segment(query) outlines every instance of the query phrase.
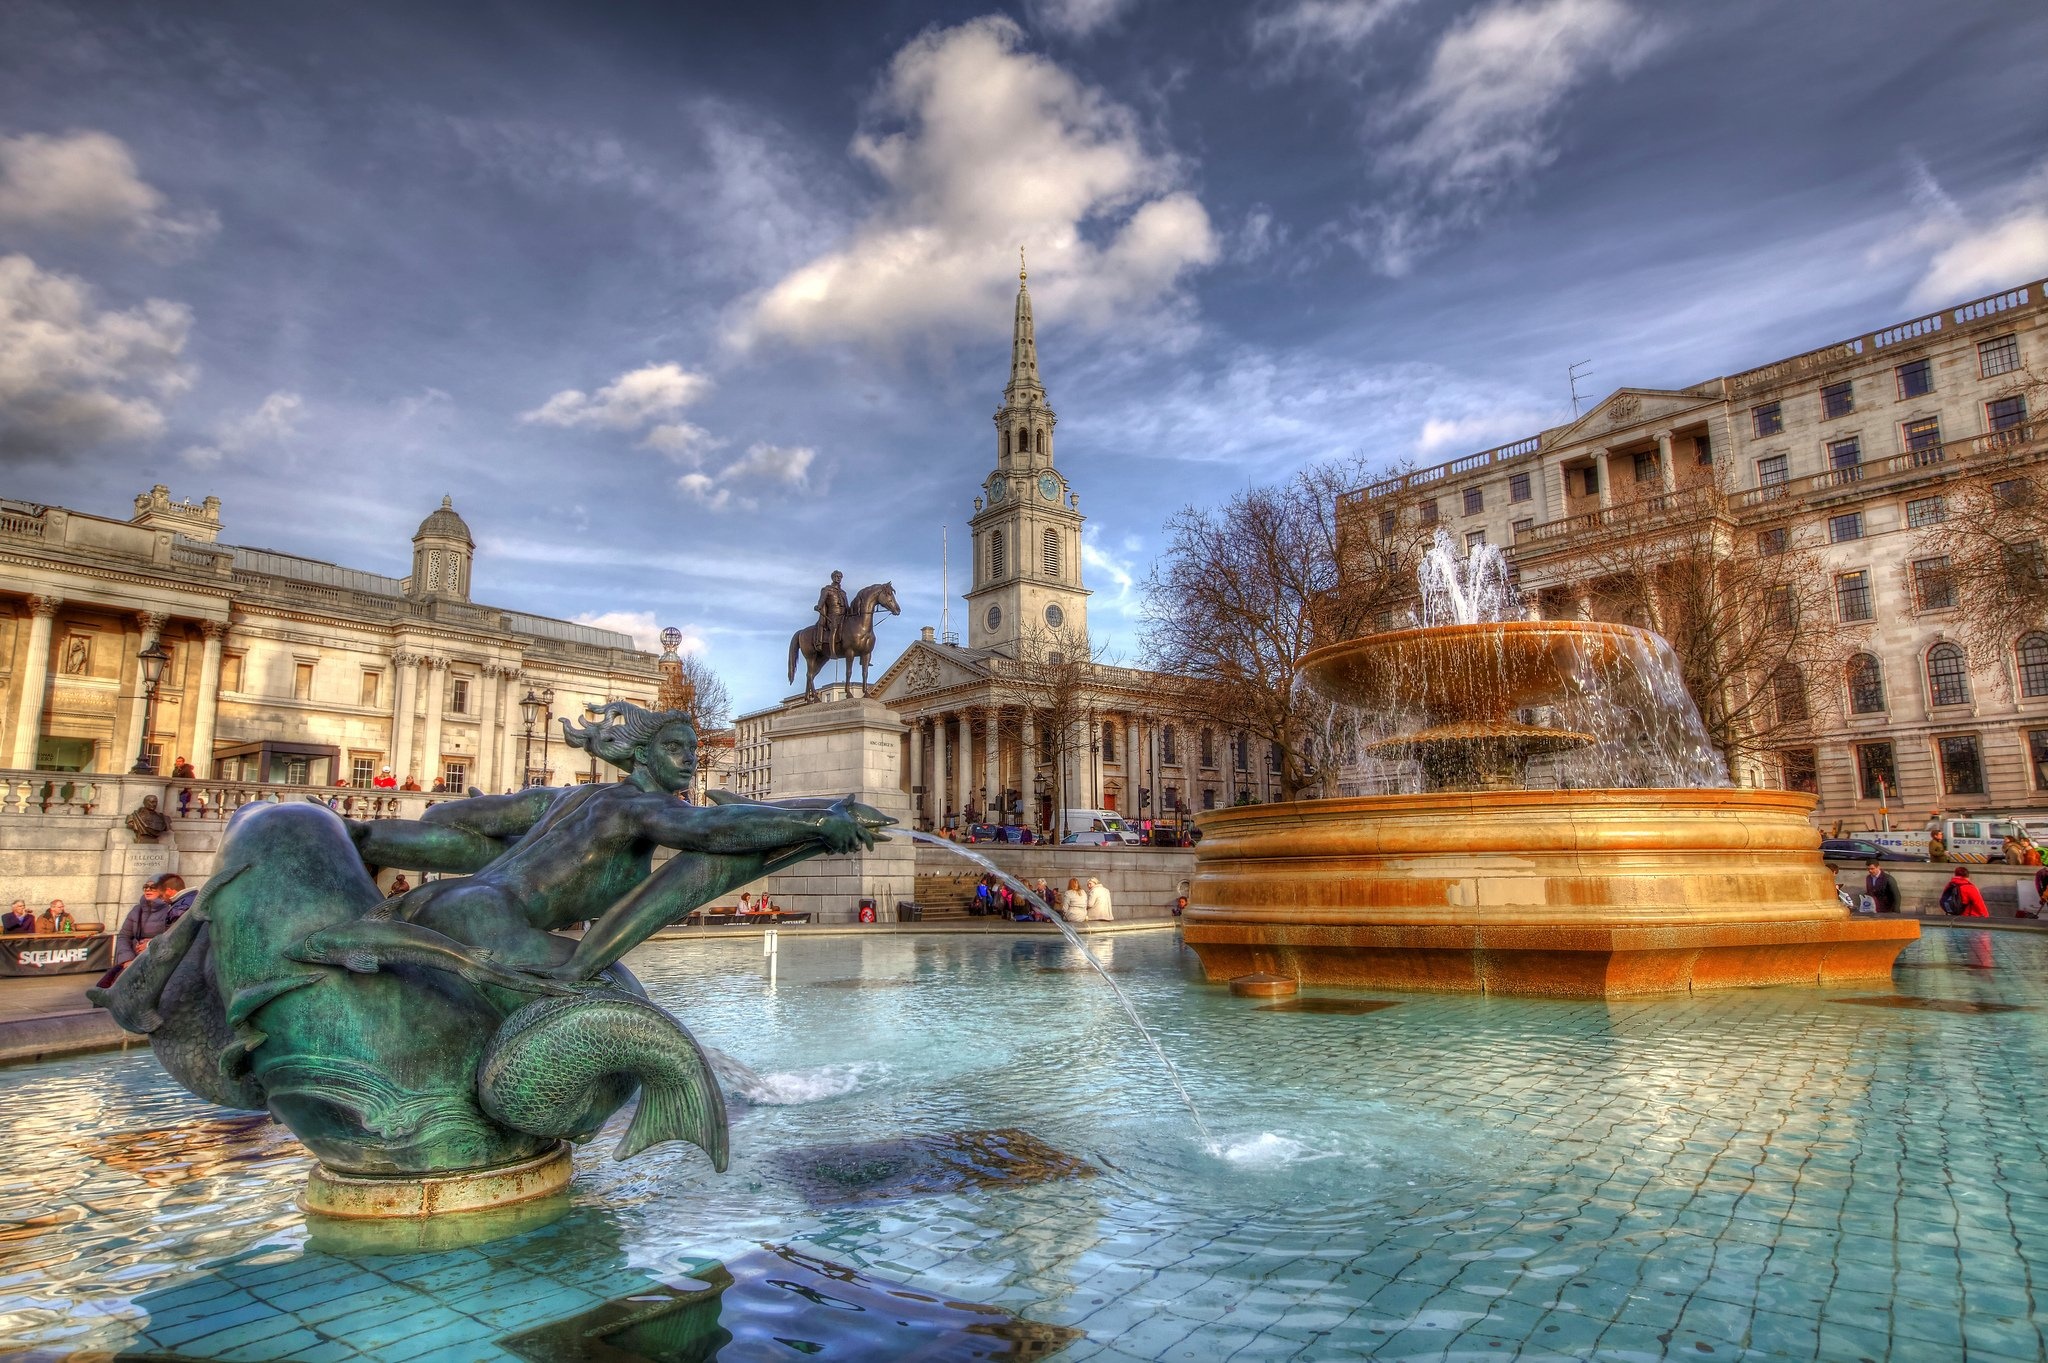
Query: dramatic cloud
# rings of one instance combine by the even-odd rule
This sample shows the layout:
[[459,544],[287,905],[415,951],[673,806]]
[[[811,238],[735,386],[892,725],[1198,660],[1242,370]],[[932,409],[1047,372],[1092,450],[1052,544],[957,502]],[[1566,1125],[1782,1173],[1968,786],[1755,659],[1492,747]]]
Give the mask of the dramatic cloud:
[[211,443],[190,446],[179,452],[185,461],[199,468],[213,467],[229,456],[284,445],[297,433],[297,425],[303,411],[303,401],[297,393],[280,391],[269,394],[254,411],[222,423],[215,433]]
[[1410,6],[1414,0],[1294,0],[1286,5],[1257,14],[1250,24],[1254,46],[1271,55],[1284,69],[1355,54],[1393,16]]
[[669,361],[625,373],[593,395],[572,388],[554,394],[542,406],[521,414],[521,422],[565,428],[587,428],[639,434],[641,447],[653,449],[674,458],[692,460],[721,443],[702,428],[679,418],[682,411],[709,393],[712,380]]
[[1400,276],[1450,233],[1479,223],[1501,199],[1514,193],[1558,156],[1557,125],[1560,112],[1574,95],[1599,76],[1619,77],[1636,68],[1661,42],[1663,32],[1623,0],[1498,0],[1451,27],[1439,40],[1418,84],[1383,114],[1379,167],[1390,183],[1389,197],[1366,214],[1357,242],[1386,274]]
[[1177,302],[1184,274],[1219,257],[1219,244],[1203,205],[1180,184],[1181,166],[1171,155],[1148,149],[1134,114],[1048,59],[1020,50],[1022,31],[1007,18],[989,17],[919,36],[897,55],[875,98],[878,124],[857,135],[852,151],[886,186],[882,204],[846,246],[811,260],[747,303],[733,335],[740,344],[773,336],[803,343],[894,339],[968,327],[985,330],[1007,307],[1019,243],[1030,248],[1035,290],[1051,315],[1099,329],[1132,322]]
[[192,320],[189,308],[155,298],[127,311],[97,308],[89,285],[76,277],[40,269],[26,255],[0,255],[0,454],[68,456],[107,442],[142,440],[160,435],[166,425],[161,403],[189,389],[195,369],[182,358]]
[[1944,192],[1923,165],[1915,164],[1915,224],[1902,249],[1927,256],[1924,272],[1909,295],[1910,306],[1927,308],[1960,301],[2048,274],[2048,161],[2015,185],[2002,187],[1995,206],[1978,212],[1967,211]]
[[117,229],[138,244],[162,250],[176,250],[216,231],[218,220],[209,212],[178,215],[166,212],[164,196],[142,180],[130,151],[120,140],[102,132],[84,131],[54,136],[35,134],[0,138],[0,226],[64,232]]
[[676,482],[680,491],[713,511],[734,508],[750,510],[759,508],[761,494],[779,491],[801,490],[810,486],[810,473],[816,459],[816,451],[809,447],[755,443],[742,455],[714,474],[695,472],[680,476]]

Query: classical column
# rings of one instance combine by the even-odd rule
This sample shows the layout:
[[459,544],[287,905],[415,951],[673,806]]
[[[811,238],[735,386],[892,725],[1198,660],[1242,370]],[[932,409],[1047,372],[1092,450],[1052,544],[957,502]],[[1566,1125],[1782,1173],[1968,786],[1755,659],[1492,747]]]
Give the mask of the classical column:
[[488,794],[494,792],[497,762],[496,736],[501,669],[496,663],[485,663],[480,669],[480,681],[478,705],[478,737],[475,769],[470,782]]
[[418,655],[402,650],[392,655],[393,672],[391,750],[386,760],[394,776],[402,783],[411,762],[414,716],[417,686],[416,669],[419,660]]
[[974,711],[970,708],[964,708],[958,712],[958,741],[956,769],[954,774],[956,806],[964,822],[974,783],[972,764],[973,741],[972,730]]
[[1604,510],[1612,507],[1612,484],[1609,452],[1603,448],[1596,452],[1596,465],[1598,472],[1598,505]]
[[994,706],[984,709],[984,776],[982,804],[988,821],[994,823],[1008,822],[1003,810],[1003,791],[1000,762],[1000,710]]
[[226,622],[208,620],[201,623],[203,642],[201,666],[190,734],[190,760],[199,779],[212,779],[214,772],[212,756],[216,729],[220,668],[224,638],[229,626]]
[[948,805],[948,768],[949,754],[946,712],[941,712],[932,717],[933,739],[930,790],[932,823],[934,828],[944,828]]
[[421,666],[426,669],[424,736],[421,769],[415,773],[422,789],[430,789],[442,772],[442,729],[448,662],[446,658],[429,656],[421,658]]
[[[132,659],[134,690],[129,705],[124,738],[125,750],[120,754],[124,771],[145,748],[149,736],[143,732],[148,702],[141,658]],[[136,619],[141,632],[141,641],[137,648],[137,655],[148,650],[159,642],[163,629],[170,619],[169,615],[161,612],[137,612]]]
[[1668,429],[1656,432],[1662,489],[1666,494],[1677,491],[1676,471],[1673,455],[1673,432]]
[[[9,766],[25,771],[34,768],[40,729],[51,648],[52,621],[65,602],[59,596],[31,595],[27,599],[31,615],[28,647],[18,685],[13,749]],[[126,770],[124,764],[113,770]]]
[[925,797],[918,790],[926,785],[923,773],[923,739],[924,721],[922,717],[914,717],[909,726],[909,784],[912,788],[913,810],[913,827],[917,827],[925,812]]
[[1024,823],[1028,826],[1035,826],[1038,815],[1036,777],[1038,766],[1036,723],[1034,713],[1028,704],[1020,710],[1019,731],[1019,784],[1020,798],[1026,809]]

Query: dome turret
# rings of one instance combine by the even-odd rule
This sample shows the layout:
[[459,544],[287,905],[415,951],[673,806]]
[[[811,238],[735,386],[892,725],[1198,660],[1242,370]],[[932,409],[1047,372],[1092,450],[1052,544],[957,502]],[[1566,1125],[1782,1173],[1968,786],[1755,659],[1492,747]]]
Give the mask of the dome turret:
[[413,569],[408,584],[408,594],[416,599],[443,598],[467,601],[474,541],[468,526],[452,506],[452,498],[444,495],[441,505],[422,521],[413,538]]

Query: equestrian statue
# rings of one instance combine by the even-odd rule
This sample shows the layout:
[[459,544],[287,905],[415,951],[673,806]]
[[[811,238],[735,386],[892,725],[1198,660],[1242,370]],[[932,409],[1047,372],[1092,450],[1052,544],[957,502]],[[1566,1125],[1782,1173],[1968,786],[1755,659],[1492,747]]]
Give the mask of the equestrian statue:
[[788,679],[793,682],[800,656],[806,664],[805,699],[816,700],[815,678],[834,660],[845,660],[845,683],[850,689],[852,663],[857,659],[862,667],[862,687],[866,689],[875,641],[874,614],[878,607],[893,615],[901,614],[891,583],[881,583],[862,588],[849,601],[841,585],[843,574],[834,570],[829,583],[821,590],[817,605],[818,623],[799,630],[791,637],[788,659]]

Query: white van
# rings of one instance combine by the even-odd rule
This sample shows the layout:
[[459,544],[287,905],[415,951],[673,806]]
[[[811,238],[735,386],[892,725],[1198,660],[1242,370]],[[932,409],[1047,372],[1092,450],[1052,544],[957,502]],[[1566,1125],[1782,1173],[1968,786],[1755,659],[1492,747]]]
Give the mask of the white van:
[[[1955,863],[1979,863],[2000,862],[2004,860],[2003,842],[2016,826],[2011,820],[2000,818],[1965,818],[1943,820],[1945,855],[1939,859]],[[1929,852],[1929,834],[1924,830],[1860,833],[1854,836],[1884,846],[1925,855]]]
[[1113,842],[1138,846],[1143,840],[1141,835],[1127,825],[1115,811],[1079,808],[1063,810],[1059,834],[1062,842],[1070,835],[1092,833],[1108,835],[1101,839],[1089,838],[1089,842]]

